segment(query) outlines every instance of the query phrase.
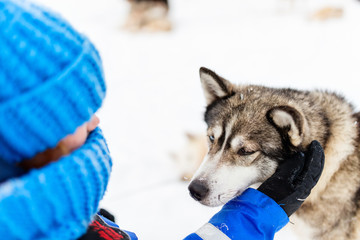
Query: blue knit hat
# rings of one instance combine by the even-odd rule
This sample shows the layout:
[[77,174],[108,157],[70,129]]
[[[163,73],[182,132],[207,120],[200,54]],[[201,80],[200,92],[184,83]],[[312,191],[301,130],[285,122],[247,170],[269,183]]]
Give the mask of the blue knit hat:
[[100,56],[88,39],[74,30],[66,21],[56,14],[25,1],[19,0],[0,0],[0,159],[12,163],[33,157],[36,153],[41,152],[48,148],[55,147],[59,141],[67,135],[73,133],[77,127],[88,121],[101,105],[106,90]]

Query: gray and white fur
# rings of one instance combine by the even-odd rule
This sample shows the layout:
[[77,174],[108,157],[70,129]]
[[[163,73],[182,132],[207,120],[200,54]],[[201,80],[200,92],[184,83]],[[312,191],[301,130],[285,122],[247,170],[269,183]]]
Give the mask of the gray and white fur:
[[202,204],[210,206],[218,206],[224,204],[235,196],[240,194],[252,184],[261,183],[271,176],[281,161],[286,161],[287,157],[293,152],[306,150],[312,140],[318,140],[324,148],[325,154],[325,166],[320,180],[302,206],[291,220],[295,228],[301,228],[300,232],[304,235],[301,239],[342,240],[360,240],[360,190],[359,120],[360,114],[354,112],[354,108],[342,97],[336,94],[324,91],[301,91],[290,89],[279,89],[253,85],[234,85],[209,69],[200,68],[200,77],[207,104],[205,115],[205,120],[208,126],[207,130],[209,150],[202,164],[194,176],[189,186],[190,194]]

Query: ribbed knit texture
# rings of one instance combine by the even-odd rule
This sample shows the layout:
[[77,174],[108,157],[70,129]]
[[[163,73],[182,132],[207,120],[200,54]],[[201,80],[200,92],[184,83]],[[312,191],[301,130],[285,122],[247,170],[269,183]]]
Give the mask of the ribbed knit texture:
[[70,155],[62,158],[58,161],[38,170],[33,170],[22,177],[10,180],[0,186],[0,238],[9,240],[16,239],[57,239],[62,240],[75,239],[82,235],[86,230],[88,225],[91,221],[92,216],[97,212],[99,202],[103,196],[108,182],[112,164],[108,149],[104,138],[100,129],[96,128],[90,135],[84,145]]
[[0,160],[12,163],[21,161],[54,146],[65,136],[75,131],[78,126],[89,120],[100,106],[105,95],[105,87],[101,60],[97,51],[87,38],[77,32],[64,20],[60,16],[26,1],[18,0],[0,0]]

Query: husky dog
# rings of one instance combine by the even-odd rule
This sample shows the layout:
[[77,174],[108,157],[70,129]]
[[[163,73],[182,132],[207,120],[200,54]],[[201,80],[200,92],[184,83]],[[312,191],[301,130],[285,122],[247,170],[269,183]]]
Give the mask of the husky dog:
[[[191,196],[202,204],[209,206],[216,206],[224,204],[235,196],[239,195],[252,184],[263,182],[273,174],[281,161],[286,161],[287,157],[293,152],[306,150],[312,140],[318,140],[324,148],[325,154],[325,165],[321,178],[292,221],[295,227],[302,227],[301,232],[307,234],[300,239],[360,240],[360,181],[359,122],[360,114],[354,112],[353,107],[341,97],[333,93],[321,91],[299,91],[291,89],[279,89],[250,85],[234,85],[210,70],[205,68],[200,68],[200,77],[207,103],[205,118],[208,128],[207,132],[209,149],[202,164],[194,176],[189,186]],[[307,226],[306,232],[303,225]]]

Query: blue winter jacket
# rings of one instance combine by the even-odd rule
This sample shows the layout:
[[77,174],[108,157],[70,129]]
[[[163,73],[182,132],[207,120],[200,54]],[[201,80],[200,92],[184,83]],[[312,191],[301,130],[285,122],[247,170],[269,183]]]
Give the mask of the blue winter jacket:
[[203,226],[198,230],[185,238],[184,240],[269,240],[274,238],[275,233],[285,226],[289,220],[286,214],[280,206],[276,202],[266,195],[254,189],[249,188],[241,195],[228,202],[219,212],[212,217],[208,223]]

